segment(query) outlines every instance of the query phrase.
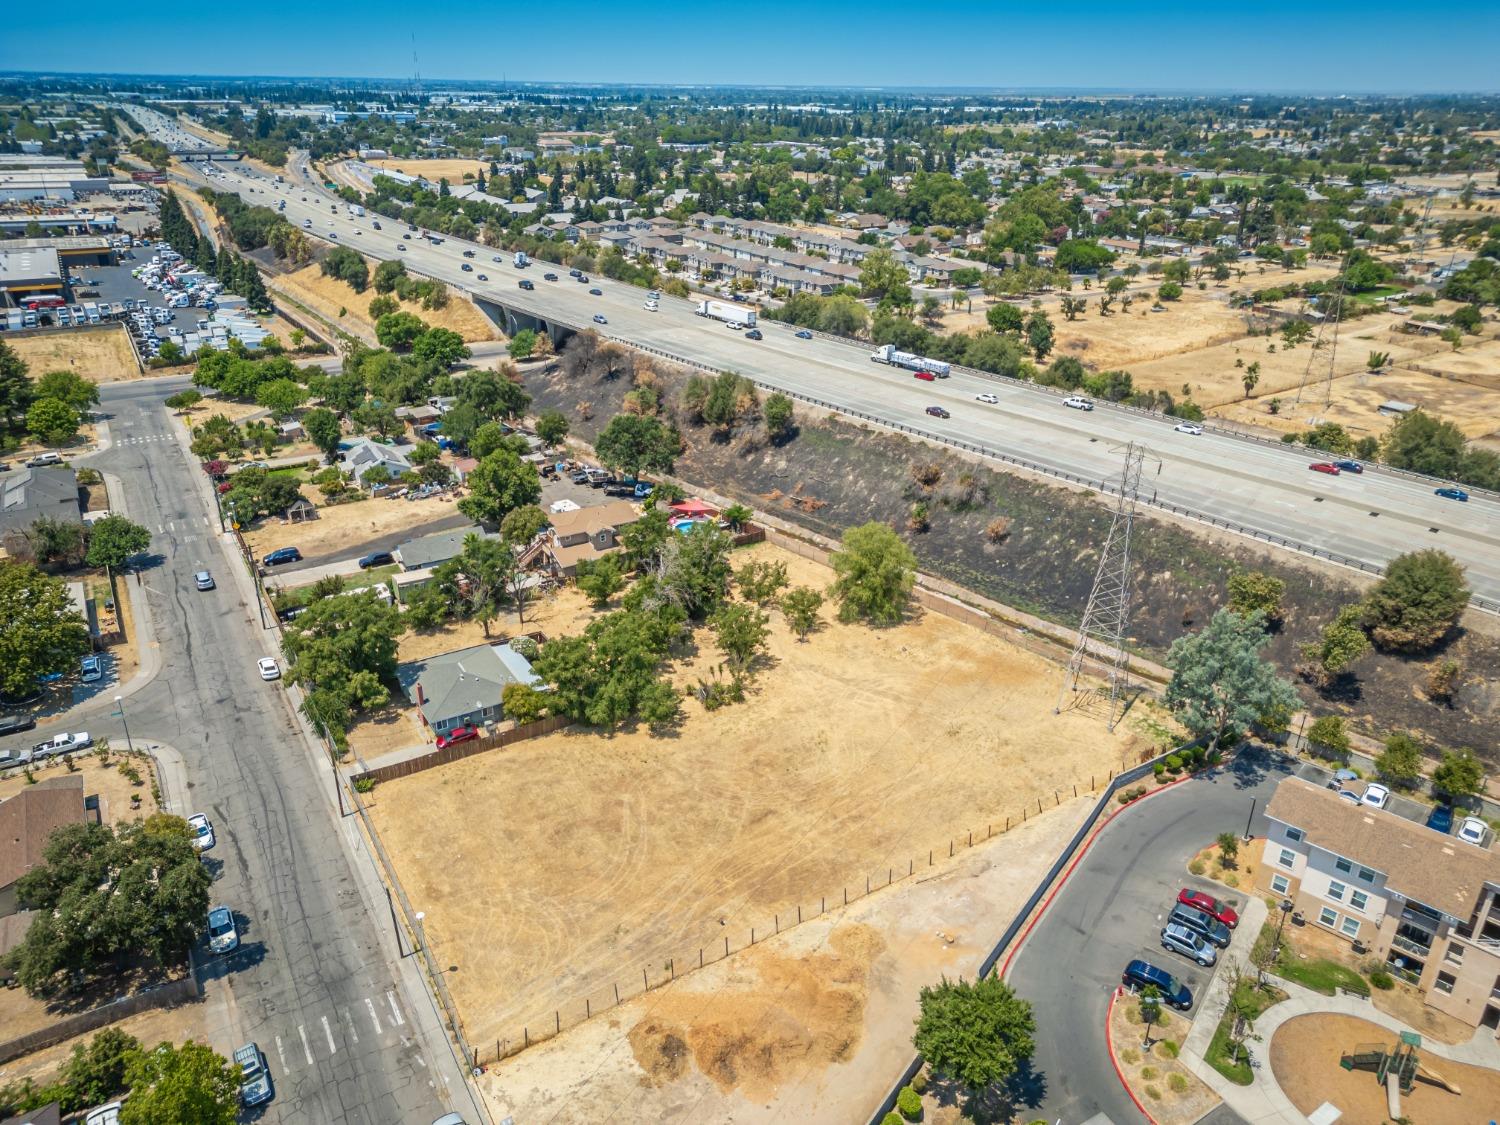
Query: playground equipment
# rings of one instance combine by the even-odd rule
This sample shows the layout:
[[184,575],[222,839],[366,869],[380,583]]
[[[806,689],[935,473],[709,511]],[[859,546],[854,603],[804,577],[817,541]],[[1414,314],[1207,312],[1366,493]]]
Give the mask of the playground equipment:
[[1400,1116],[1400,1095],[1409,1094],[1418,1079],[1454,1094],[1462,1094],[1458,1086],[1424,1064],[1419,1054],[1422,1039],[1414,1032],[1401,1032],[1399,1042],[1391,1047],[1381,1044],[1363,1044],[1341,1055],[1340,1066],[1347,1071],[1361,1070],[1373,1072],[1380,1084],[1386,1088],[1390,1115],[1393,1119]]

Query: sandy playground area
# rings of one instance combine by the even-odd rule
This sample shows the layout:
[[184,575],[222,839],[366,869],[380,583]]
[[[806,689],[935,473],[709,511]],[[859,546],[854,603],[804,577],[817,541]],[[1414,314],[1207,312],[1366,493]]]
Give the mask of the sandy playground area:
[[[638,992],[644,970],[658,980],[670,967],[697,964],[700,949],[745,944],[750,931],[840,902],[844,888],[861,895],[866,877],[882,883],[893,868],[941,856],[953,841],[1021,817],[1023,807],[1138,759],[1137,737],[1121,729],[1113,737],[1083,713],[1051,714],[1060,670],[1041,658],[930,611],[897,628],[880,631],[830,622],[801,644],[774,618],[767,662],[746,702],[709,714],[691,699],[677,733],[565,731],[379,786],[373,796],[375,821],[436,952],[471,1041],[521,1040],[523,1027],[551,1027],[556,1009],[612,1004],[614,987]],[[787,560],[794,585],[827,586],[831,571],[765,544],[736,554],[736,564],[761,556]],[[721,658],[705,630],[697,654],[673,670],[674,680],[691,682]]]
[[[1344,1112],[1341,1120],[1354,1125],[1374,1125],[1388,1120],[1386,1092],[1370,1071],[1344,1071],[1339,1064],[1341,1053],[1366,1044],[1395,1045],[1398,1033],[1349,1015],[1303,1015],[1281,1025],[1271,1043],[1271,1065],[1283,1090],[1302,1113],[1311,1113],[1327,1100]],[[1419,1078],[1412,1092],[1400,1099],[1403,1118],[1426,1125],[1461,1125],[1488,1120],[1500,1103],[1500,1072],[1454,1062],[1423,1049],[1421,1057],[1424,1066],[1460,1088],[1458,1095]]]

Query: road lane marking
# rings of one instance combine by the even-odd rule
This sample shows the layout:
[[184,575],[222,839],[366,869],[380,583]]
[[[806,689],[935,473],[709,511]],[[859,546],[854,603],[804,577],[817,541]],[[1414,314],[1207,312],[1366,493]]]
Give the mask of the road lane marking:
[[337,1046],[333,1037],[329,1021],[326,1015],[321,1017],[321,1021],[329,1047],[331,1054],[336,1054],[337,1050]]
[[279,1035],[275,1037],[275,1044],[282,1071],[287,1073],[288,1069],[284,1052],[283,1043]]
[[349,1033],[356,1045],[360,1043],[355,1020],[351,1011],[346,1010],[344,1014],[349,1026]]
[[396,1002],[393,992],[388,990],[386,995],[394,1020],[397,1025],[404,1025],[405,1021],[401,1014]]
[[368,997],[364,999],[377,1035],[381,1033],[382,1028],[372,1000]]
[[314,1060],[305,1031],[305,1027],[300,1024],[298,1028],[308,1065],[313,1065]]

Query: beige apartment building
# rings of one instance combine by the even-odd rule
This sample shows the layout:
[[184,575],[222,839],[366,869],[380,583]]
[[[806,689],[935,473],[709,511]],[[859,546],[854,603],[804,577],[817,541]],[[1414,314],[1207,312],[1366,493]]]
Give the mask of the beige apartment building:
[[1265,812],[1271,823],[1256,881],[1259,890],[1290,901],[1305,925],[1319,928],[1349,942],[1355,951],[1382,962],[1391,973],[1417,985],[1428,1005],[1475,1027],[1486,1027],[1500,1037],[1500,854],[1437,832],[1386,810],[1355,804],[1333,791],[1299,778],[1282,780]]

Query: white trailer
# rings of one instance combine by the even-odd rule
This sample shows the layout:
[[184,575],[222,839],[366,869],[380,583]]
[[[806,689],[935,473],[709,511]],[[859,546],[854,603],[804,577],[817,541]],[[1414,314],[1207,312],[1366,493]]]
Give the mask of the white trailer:
[[902,351],[888,344],[880,347],[871,356],[872,361],[917,370],[929,371],[940,377],[947,377],[951,371],[951,365],[946,362]]
[[524,251],[516,251],[513,260],[515,268],[525,268],[530,264],[530,260]]
[[697,301],[696,315],[717,319],[727,323],[753,328],[757,322],[756,312],[744,306],[709,300]]
[[359,205],[350,204],[348,208],[351,217],[363,217],[365,214],[365,209]]

